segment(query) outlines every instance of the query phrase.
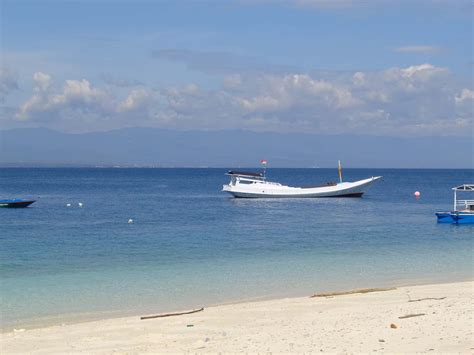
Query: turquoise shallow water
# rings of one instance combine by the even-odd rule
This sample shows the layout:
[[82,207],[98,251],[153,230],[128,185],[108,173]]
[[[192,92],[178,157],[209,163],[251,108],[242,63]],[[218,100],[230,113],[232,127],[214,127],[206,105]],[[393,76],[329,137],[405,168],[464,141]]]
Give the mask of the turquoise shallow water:
[[[355,180],[374,175],[383,175],[385,179],[376,183],[362,199],[289,199],[253,200],[233,199],[220,192],[221,184],[228,182],[223,169],[0,169],[0,197],[39,197],[39,201],[26,209],[0,209],[1,317],[3,329],[42,321],[59,322],[77,317],[113,316],[189,308],[246,299],[304,295],[329,290],[473,279],[473,226],[438,225],[433,212],[452,208],[452,186],[474,181],[474,170],[423,170],[345,169],[346,180]],[[306,185],[337,179],[337,171],[322,169],[268,169],[271,179],[294,185]],[[418,201],[412,197],[417,189],[423,194]],[[126,223],[132,217],[135,224]]]

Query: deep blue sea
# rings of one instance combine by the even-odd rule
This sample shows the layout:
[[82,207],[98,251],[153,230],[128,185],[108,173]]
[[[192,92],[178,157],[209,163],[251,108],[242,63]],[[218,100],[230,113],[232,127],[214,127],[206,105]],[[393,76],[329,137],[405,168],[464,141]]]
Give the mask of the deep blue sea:
[[[0,170],[0,198],[39,198],[38,202],[25,209],[0,209],[0,292],[2,328],[65,322],[70,320],[153,313],[191,308],[250,299],[309,295],[315,292],[473,279],[474,226],[437,224],[434,212],[452,209],[452,187],[464,183],[474,183],[474,170],[426,170],[344,169],[347,182],[381,174],[384,180],[376,182],[363,198],[291,199],[234,199],[220,191],[227,179],[224,169],[163,169],[9,168]],[[267,169],[268,179],[296,186],[336,181],[337,169]],[[413,192],[421,191],[421,199],[414,199]]]

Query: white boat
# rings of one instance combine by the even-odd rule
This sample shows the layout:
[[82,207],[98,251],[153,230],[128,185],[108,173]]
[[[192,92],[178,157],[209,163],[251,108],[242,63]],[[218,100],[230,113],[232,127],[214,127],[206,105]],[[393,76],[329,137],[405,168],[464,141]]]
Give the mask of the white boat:
[[237,171],[229,171],[226,175],[230,176],[230,180],[229,184],[223,185],[222,191],[229,193],[237,198],[305,198],[328,197],[361,197],[363,194],[373,182],[381,178],[381,176],[371,177],[366,179],[353,182],[342,182],[342,176],[341,169],[339,166],[340,183],[334,182],[316,186],[300,187],[293,187],[280,184],[281,183],[267,181],[264,173],[241,172]]

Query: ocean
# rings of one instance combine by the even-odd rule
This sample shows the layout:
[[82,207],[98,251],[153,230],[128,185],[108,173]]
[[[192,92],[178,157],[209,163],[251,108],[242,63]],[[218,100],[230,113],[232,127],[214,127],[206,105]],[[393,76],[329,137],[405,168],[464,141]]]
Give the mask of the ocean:
[[[464,183],[474,183],[474,170],[464,170],[344,169],[344,178],[349,181],[380,175],[384,176],[361,198],[291,199],[234,199],[220,191],[227,180],[224,169],[19,168],[2,168],[0,172],[0,198],[38,198],[37,202],[25,209],[0,209],[0,276],[1,326],[6,329],[129,315],[143,315],[247,300],[310,295],[316,292],[468,280],[473,278],[473,246],[474,226],[436,224],[435,211],[452,209],[452,187]],[[337,169],[267,169],[268,179],[295,186],[337,181]],[[413,197],[415,191],[422,192],[419,200]]]

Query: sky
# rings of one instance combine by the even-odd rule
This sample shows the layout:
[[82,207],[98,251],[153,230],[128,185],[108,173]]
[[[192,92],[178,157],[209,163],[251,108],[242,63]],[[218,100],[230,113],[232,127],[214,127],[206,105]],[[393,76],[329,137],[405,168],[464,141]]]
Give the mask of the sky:
[[1,0],[0,129],[27,127],[43,127],[65,132],[83,132],[104,131],[128,127],[151,127],[182,130],[203,130],[208,131],[237,129],[262,132],[334,134],[365,134],[379,136],[473,136],[474,77],[473,42],[473,2],[464,0],[377,0],[276,0],[114,1],[110,0],[56,1]]

